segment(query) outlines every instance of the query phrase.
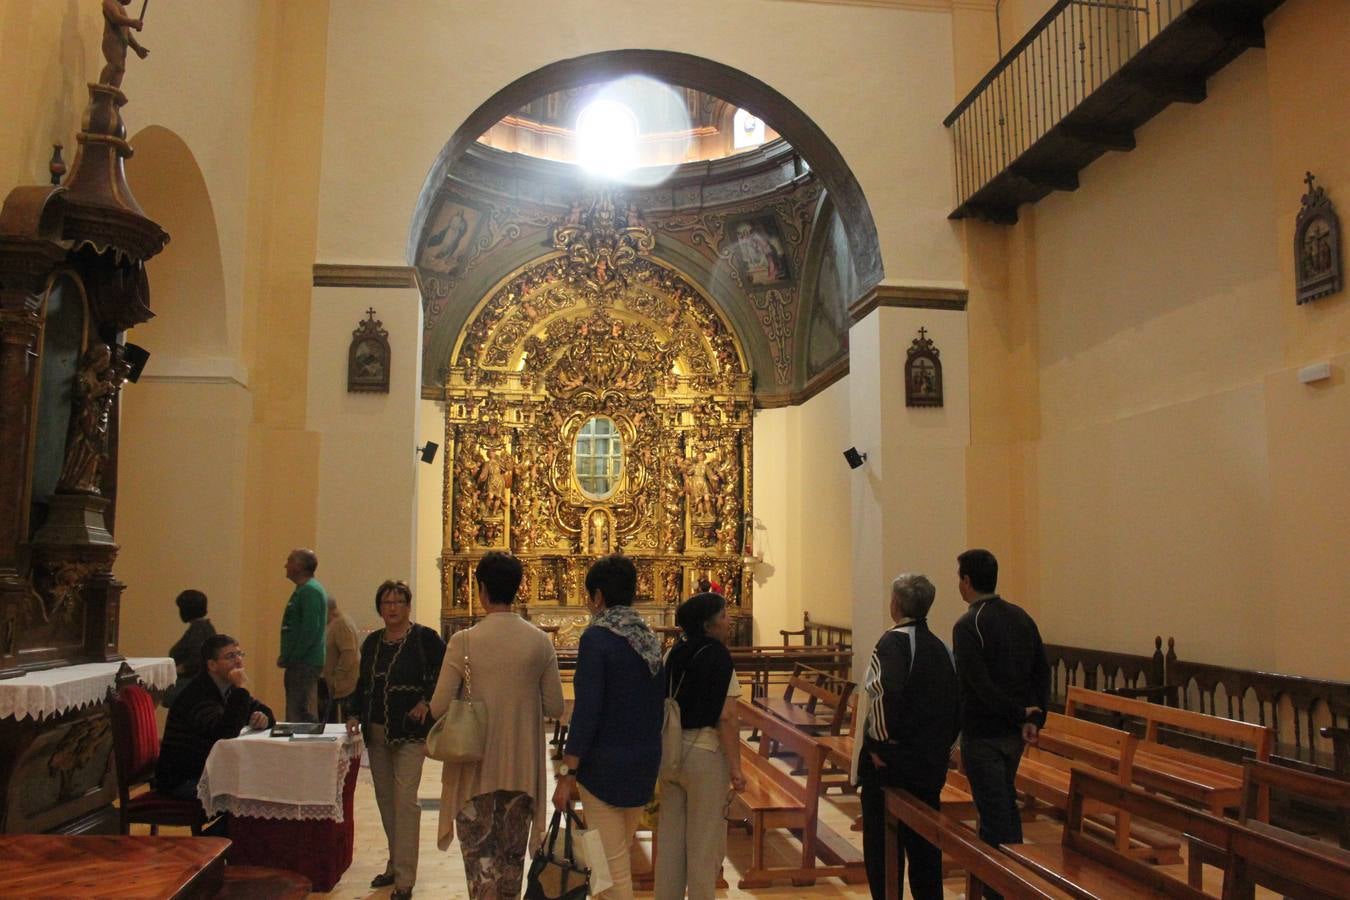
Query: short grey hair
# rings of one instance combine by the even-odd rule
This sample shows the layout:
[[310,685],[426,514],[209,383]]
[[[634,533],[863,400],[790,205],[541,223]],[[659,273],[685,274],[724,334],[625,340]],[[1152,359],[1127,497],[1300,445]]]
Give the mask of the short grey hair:
[[933,604],[937,590],[928,578],[922,574],[904,573],[896,577],[892,583],[892,599],[898,602],[900,612],[902,616],[916,619],[926,617]]
[[327,597],[327,607],[330,612],[337,610],[337,606],[336,601],[334,596],[330,594]]

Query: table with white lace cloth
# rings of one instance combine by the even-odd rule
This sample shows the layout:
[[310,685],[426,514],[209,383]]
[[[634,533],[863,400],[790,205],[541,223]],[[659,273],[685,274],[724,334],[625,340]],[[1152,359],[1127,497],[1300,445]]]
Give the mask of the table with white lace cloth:
[[[103,702],[121,666],[121,661],[72,665],[32,672],[16,678],[0,679],[0,719],[11,717],[20,720],[27,718],[39,719],[56,716],[95,703]],[[145,686],[155,690],[163,690],[173,685],[177,677],[174,660],[167,658],[130,658],[126,660]]]
[[226,811],[233,815],[267,819],[344,821],[343,789],[350,766],[359,762],[363,748],[362,737],[347,734],[344,725],[328,724],[324,734],[336,736],[337,740],[292,739],[269,736],[269,731],[249,732],[236,738],[216,741],[211,750],[198,786],[198,795],[209,816]]

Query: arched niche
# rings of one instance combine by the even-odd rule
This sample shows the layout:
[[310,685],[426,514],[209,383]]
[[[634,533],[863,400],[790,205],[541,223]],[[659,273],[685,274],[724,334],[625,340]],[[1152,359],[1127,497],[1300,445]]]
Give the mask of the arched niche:
[[707,92],[755,113],[796,149],[825,184],[847,232],[855,269],[863,291],[881,282],[884,273],[876,227],[861,187],[839,150],[818,125],[787,97],[753,76],[722,63],[688,54],[662,50],[628,49],[596,53],[555,62],[522,76],[487,99],[458,127],[435,160],[420,195],[408,238],[408,260],[414,264],[425,221],[448,169],[478,137],[503,118],[544,94],[630,75],[642,75]]
[[[134,184],[138,201],[148,216],[160,223],[173,239],[148,267],[155,288],[153,301],[156,317],[136,329],[135,341],[162,359],[224,358],[232,355],[229,338],[229,316],[221,250],[215,213],[203,173],[189,147],[172,130],[152,125],[137,133],[131,142],[135,152],[126,165],[129,180]],[[152,174],[137,179],[140,170]]]

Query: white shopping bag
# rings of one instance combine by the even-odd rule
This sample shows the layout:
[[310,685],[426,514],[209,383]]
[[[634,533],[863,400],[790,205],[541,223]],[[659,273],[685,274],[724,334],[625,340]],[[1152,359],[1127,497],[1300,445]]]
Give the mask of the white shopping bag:
[[[590,829],[572,828],[572,836],[574,863],[589,870],[589,894],[595,896],[611,887],[613,883],[606,854],[598,830]],[[551,855],[555,858],[565,857],[564,834],[560,830],[551,849]]]

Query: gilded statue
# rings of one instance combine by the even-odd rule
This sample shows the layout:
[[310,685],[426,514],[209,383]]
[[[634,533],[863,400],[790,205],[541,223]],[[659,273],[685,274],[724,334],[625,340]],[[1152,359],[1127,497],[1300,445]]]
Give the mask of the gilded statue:
[[58,492],[99,494],[102,469],[108,458],[108,430],[112,404],[129,368],[124,362],[115,361],[108,346],[98,341],[85,352],[80,362],[76,382],[76,400],[68,433],[64,464],[57,487]]
[[143,30],[142,18],[133,18],[125,14],[123,8],[130,4],[130,0],[102,0],[102,10],[105,21],[102,50],[106,63],[98,78],[99,83],[120,89],[126,69],[127,49],[132,49],[143,60],[150,52],[138,42],[133,33]]
[[679,468],[684,480],[684,491],[688,499],[691,516],[697,521],[711,520],[714,515],[714,500],[720,489],[722,478],[719,472],[720,456],[714,448],[703,452],[696,452],[692,459],[684,460],[679,463]]

